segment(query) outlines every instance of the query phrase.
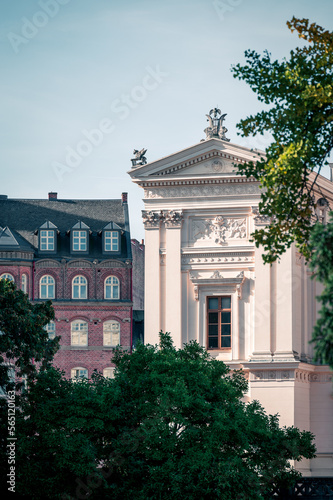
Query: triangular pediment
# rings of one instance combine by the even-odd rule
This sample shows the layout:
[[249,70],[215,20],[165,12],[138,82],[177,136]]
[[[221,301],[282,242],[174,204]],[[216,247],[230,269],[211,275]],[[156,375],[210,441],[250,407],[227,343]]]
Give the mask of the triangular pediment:
[[193,146],[148,164],[132,168],[129,173],[133,180],[137,180],[151,178],[157,178],[202,177],[235,175],[237,168],[235,164],[251,161],[257,161],[260,157],[260,153],[251,149],[215,138],[203,141]]

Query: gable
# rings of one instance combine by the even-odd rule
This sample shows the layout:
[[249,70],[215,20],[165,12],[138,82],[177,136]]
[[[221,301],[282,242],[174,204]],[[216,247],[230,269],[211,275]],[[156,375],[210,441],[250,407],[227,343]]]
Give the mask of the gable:
[[237,167],[233,165],[250,161],[257,161],[260,157],[260,153],[256,151],[221,140],[215,138],[201,142],[187,149],[150,163],[145,165],[133,168],[129,173],[132,178],[137,180],[152,177],[157,178],[162,177],[182,177],[228,175],[235,175]]

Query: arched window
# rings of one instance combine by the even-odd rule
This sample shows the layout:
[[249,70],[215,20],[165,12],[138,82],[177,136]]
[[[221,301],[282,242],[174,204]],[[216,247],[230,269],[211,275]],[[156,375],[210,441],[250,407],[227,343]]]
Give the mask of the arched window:
[[27,280],[27,276],[26,274],[22,274],[21,279],[21,290],[25,293],[29,292],[28,291]]
[[76,367],[72,369],[71,370],[71,378],[75,381],[77,381],[81,379],[88,378],[88,371],[86,368],[80,367]]
[[40,280],[40,298],[43,299],[54,299],[55,297],[55,281],[53,277],[49,275],[44,275]]
[[47,331],[49,339],[54,339],[56,334],[56,326],[54,321],[52,320],[43,328]]
[[112,321],[107,321],[103,323],[103,345],[106,346],[115,346],[120,344],[120,326],[119,322],[111,320]]
[[73,279],[72,284],[72,298],[75,299],[87,299],[87,279],[83,276],[77,276]]
[[84,321],[80,320],[76,320],[71,323],[71,345],[76,346],[87,346],[88,344],[88,323]]
[[110,276],[105,279],[104,290],[104,298],[107,299],[115,300],[120,298],[120,286],[119,279],[114,276]]
[[103,369],[103,377],[108,378],[114,378],[114,372],[115,368],[113,367],[110,367]]
[[13,281],[14,283],[14,278],[11,274],[7,273],[5,273],[1,275],[0,278],[0,279],[4,279],[9,281]]

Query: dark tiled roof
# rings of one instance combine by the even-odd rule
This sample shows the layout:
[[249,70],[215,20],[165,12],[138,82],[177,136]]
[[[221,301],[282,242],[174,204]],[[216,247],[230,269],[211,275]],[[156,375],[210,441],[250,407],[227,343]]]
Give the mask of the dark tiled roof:
[[[0,198],[0,226],[3,228],[8,226],[10,230],[19,235],[28,243],[37,249],[38,243],[38,237],[35,232],[47,221],[49,221],[56,226],[60,234],[58,238],[58,254],[64,255],[69,254],[69,239],[66,234],[79,220],[87,225],[92,233],[89,256],[94,257],[100,257],[101,251],[101,238],[97,234],[111,221],[117,224],[121,229],[125,229],[125,219],[124,210],[121,199],[105,200],[61,200],[9,199],[4,200]],[[123,248],[127,246],[125,237]],[[126,257],[126,253],[122,252],[122,257]],[[21,247],[23,242],[21,239],[20,245]]]

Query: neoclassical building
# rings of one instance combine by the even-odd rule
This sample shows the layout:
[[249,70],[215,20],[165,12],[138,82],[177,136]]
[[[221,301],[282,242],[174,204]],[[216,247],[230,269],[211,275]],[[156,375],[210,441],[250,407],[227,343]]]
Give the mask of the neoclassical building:
[[[251,231],[268,223],[258,212],[260,193],[258,182],[236,175],[236,164],[258,159],[261,152],[231,143],[225,136],[227,130],[223,125],[224,116],[216,108],[208,115],[209,125],[205,130],[206,138],[197,144],[150,163],[138,152],[129,175],[144,191],[144,203],[143,220],[145,228],[145,343],[156,344],[160,330],[171,332],[175,345],[179,347],[193,339],[205,346],[211,355],[225,362],[233,368],[243,368],[249,381],[248,400],[258,399],[270,414],[279,413],[281,425],[293,425],[312,432],[316,435],[317,457],[298,466],[303,476],[333,476],[333,416],[332,373],[327,366],[321,366],[313,362],[313,347],[309,343],[318,308],[315,297],[321,292],[318,284],[312,279],[304,260],[293,247],[282,256],[281,261],[270,266],[263,264],[261,252],[250,239]],[[333,183],[320,175],[318,182],[322,193],[333,209]],[[325,204],[320,215],[325,218],[327,208]]]

